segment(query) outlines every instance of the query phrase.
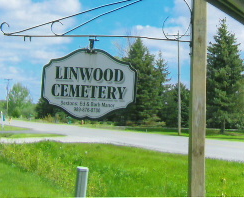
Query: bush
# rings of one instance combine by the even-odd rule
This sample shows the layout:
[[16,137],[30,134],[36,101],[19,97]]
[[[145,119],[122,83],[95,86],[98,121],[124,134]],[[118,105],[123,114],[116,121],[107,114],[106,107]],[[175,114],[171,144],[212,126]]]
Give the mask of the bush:
[[11,114],[12,117],[19,118],[21,116],[21,112],[19,108],[17,107],[15,107]]

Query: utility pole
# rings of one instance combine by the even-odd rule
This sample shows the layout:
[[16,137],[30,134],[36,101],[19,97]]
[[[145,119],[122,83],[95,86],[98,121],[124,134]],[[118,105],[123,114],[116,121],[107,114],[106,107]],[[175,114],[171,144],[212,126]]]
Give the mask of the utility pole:
[[181,73],[180,56],[180,38],[186,36],[191,36],[187,34],[180,35],[179,30],[177,34],[173,34],[171,35],[167,34],[167,36],[173,36],[177,39],[178,47],[178,134],[180,137],[181,133],[181,119],[182,121],[181,116],[181,85],[180,87],[181,81]]
[[180,137],[181,133],[181,86],[180,88],[181,80],[181,75],[180,60],[180,37],[179,30],[177,35],[178,39],[177,38],[178,42],[178,134]]
[[9,106],[8,108],[9,96],[9,84],[10,80],[13,80],[11,79],[3,79],[7,81],[7,87],[6,85],[7,95],[6,99],[7,105],[7,114],[8,116],[8,112]]

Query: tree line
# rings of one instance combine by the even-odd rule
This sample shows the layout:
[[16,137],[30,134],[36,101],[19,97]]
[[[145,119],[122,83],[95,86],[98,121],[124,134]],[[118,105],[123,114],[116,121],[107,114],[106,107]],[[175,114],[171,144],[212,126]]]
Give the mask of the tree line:
[[[178,113],[177,107],[178,101],[178,84],[169,84],[169,73],[167,64],[161,51],[156,56],[150,53],[149,49],[144,45],[141,39],[137,39],[130,47],[126,56],[119,58],[123,61],[128,62],[138,71],[137,92],[136,103],[132,104],[129,108],[118,111],[112,115],[108,115],[104,120],[113,122],[119,125],[145,125],[156,126],[177,127]],[[244,128],[244,68],[243,61],[240,56],[239,45],[236,40],[235,35],[229,32],[225,18],[220,23],[214,38],[214,42],[210,42],[208,47],[207,66],[207,127],[212,128],[220,128],[222,133],[227,128]],[[27,88],[18,83],[13,86],[9,94],[9,102],[8,115],[15,117],[22,115],[26,117],[33,115],[37,118],[43,119],[48,117],[54,120],[60,120],[66,122],[71,119],[68,115],[58,108],[49,104],[41,98],[36,105],[32,104],[31,98]],[[182,116],[181,123],[183,127],[188,127],[189,115],[189,103],[190,91],[184,84],[180,84],[181,88],[181,114]],[[5,103],[1,101],[2,108],[4,108]]]

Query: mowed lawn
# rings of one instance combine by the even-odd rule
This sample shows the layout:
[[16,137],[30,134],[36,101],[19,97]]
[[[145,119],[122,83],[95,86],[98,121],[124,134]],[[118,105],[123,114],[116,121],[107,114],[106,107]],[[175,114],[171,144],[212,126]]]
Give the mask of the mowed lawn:
[[[13,187],[13,182],[16,186],[15,191],[7,197],[42,197],[46,194],[46,198],[53,193],[57,196],[74,196],[75,189],[76,171],[76,166],[84,166],[89,168],[89,178],[87,196],[94,197],[171,197],[182,197],[187,196],[187,183],[188,167],[187,156],[181,155],[163,153],[136,148],[127,147],[104,144],[68,144],[48,141],[30,144],[0,144],[0,163],[7,174],[1,174],[0,183],[0,188],[6,191],[0,190],[0,197],[4,197]],[[244,164],[242,163],[206,159],[206,186],[207,196],[228,196],[232,197],[239,196],[244,197]],[[36,186],[34,191],[27,190],[35,180]],[[16,177],[16,173],[10,173],[17,170],[21,175]]]

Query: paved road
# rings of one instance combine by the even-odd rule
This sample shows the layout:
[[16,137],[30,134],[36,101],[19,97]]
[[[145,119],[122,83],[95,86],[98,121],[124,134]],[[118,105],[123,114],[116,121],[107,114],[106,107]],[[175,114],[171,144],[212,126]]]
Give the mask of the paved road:
[[[111,130],[86,128],[72,125],[52,124],[36,123],[20,121],[13,120],[12,125],[16,126],[29,128],[32,130],[27,133],[50,133],[66,135],[66,137],[44,138],[37,138],[15,139],[14,140],[8,139],[1,139],[0,141],[5,142],[14,142],[18,143],[25,142],[31,142],[43,140],[54,140],[62,142],[81,142],[104,143],[110,143],[118,145],[122,145],[139,147],[164,152],[183,154],[188,154],[188,138],[184,137],[161,135],[156,134],[140,133],[127,132]],[[240,161],[244,162],[244,143],[240,142],[222,141],[214,140],[206,139],[206,157],[211,158],[224,159],[222,160]]]

